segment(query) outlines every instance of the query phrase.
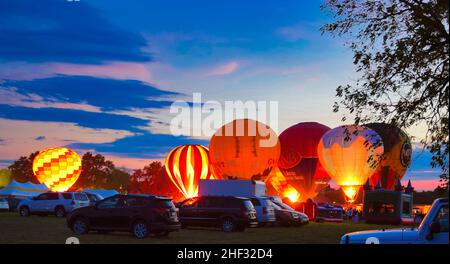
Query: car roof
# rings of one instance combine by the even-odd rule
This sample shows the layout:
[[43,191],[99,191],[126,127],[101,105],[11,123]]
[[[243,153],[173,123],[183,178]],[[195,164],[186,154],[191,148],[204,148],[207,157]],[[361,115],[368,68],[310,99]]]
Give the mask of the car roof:
[[221,198],[232,198],[245,200],[249,200],[249,198],[245,197],[238,196],[226,195],[208,195],[204,196],[200,196],[197,198],[206,197]]
[[149,194],[116,194],[118,195],[114,195],[113,197],[117,196],[122,197],[132,197],[149,198],[161,199],[168,200],[172,200],[172,198],[170,197],[157,195]]

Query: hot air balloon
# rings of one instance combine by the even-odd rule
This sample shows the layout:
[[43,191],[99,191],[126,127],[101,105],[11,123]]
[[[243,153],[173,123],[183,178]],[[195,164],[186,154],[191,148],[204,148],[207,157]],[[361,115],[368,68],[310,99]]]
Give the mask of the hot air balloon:
[[279,138],[281,146],[281,153],[278,166],[285,177],[287,182],[295,188],[300,194],[302,202],[309,198],[313,198],[328,184],[330,177],[322,166],[318,158],[317,151],[317,147],[321,138],[331,128],[316,122],[299,123],[286,129],[280,134]]
[[168,175],[172,182],[183,195],[186,199],[198,196],[198,183],[199,179],[211,179],[211,173],[209,167],[208,150],[206,147],[199,145],[183,145],[175,148],[167,155],[165,162],[165,167]]
[[49,148],[42,151],[33,159],[33,172],[40,183],[44,183],[47,187],[53,191],[58,192],[66,191],[76,182],[80,175],[82,167],[82,162],[80,156],[74,151],[64,147],[59,148]]
[[383,147],[381,137],[374,131],[364,126],[350,125],[346,125],[335,128],[325,133],[319,143],[317,150],[320,162],[331,177],[343,190],[349,202],[353,202],[359,189],[376,170],[383,152]]
[[365,126],[375,131],[380,135],[383,142],[384,150],[383,159],[374,174],[370,178],[370,183],[374,188],[380,180],[382,189],[394,189],[395,183],[403,177],[411,161],[412,149],[410,140],[407,134],[397,127],[393,125],[382,123],[373,123],[365,125]]
[[256,180],[265,180],[274,166],[276,165],[280,154],[280,145],[276,133],[268,126],[260,122],[249,119],[239,119],[231,122],[220,128],[211,138],[209,147],[210,151],[209,155],[213,173],[217,178],[228,179],[233,178],[247,180],[251,179]]

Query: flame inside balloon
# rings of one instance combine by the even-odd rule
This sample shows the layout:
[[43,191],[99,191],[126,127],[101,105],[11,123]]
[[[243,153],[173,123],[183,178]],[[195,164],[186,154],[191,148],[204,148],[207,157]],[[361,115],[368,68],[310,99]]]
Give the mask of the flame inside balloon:
[[198,196],[198,183],[199,179],[211,179],[212,177],[209,167],[208,150],[206,147],[199,145],[185,145],[174,148],[168,155],[165,161],[165,167],[168,175],[172,182],[183,195],[186,199]]

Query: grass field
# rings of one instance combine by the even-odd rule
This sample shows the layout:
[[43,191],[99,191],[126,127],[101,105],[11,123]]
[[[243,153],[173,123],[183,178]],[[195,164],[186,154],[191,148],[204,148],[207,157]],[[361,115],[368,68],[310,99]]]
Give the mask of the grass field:
[[[100,234],[93,232],[79,237],[81,243],[182,243],[192,244],[196,243],[205,244],[230,243],[258,244],[259,243],[274,243],[315,244],[320,243],[333,244],[337,243],[342,235],[348,232],[371,229],[390,228],[389,226],[347,223],[309,223],[308,225],[297,227],[279,227],[249,228],[244,232],[238,233],[224,233],[215,229],[187,229],[172,233],[168,237],[164,238],[155,237],[151,236],[142,240],[135,239],[131,234],[115,232],[107,234]],[[21,217],[16,213],[8,213],[0,212],[0,243],[48,243],[57,244],[64,243],[67,237],[73,236],[73,233],[66,227],[65,219],[57,218],[53,216],[42,217],[42,216]]]

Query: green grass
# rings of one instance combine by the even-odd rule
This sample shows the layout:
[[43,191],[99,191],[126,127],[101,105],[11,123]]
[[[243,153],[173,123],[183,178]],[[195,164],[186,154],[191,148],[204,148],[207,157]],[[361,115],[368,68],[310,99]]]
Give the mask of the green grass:
[[[81,243],[169,243],[192,244],[196,243],[205,244],[230,243],[242,243],[246,244],[271,243],[315,244],[320,243],[333,244],[337,243],[342,235],[348,232],[371,229],[392,228],[389,226],[347,223],[309,223],[308,225],[297,227],[279,227],[249,228],[244,232],[228,233],[224,233],[216,229],[188,229],[172,233],[168,237],[164,238],[155,237],[151,236],[142,240],[135,239],[130,233],[113,232],[108,234],[100,234],[93,232],[79,237]],[[40,216],[21,217],[16,213],[8,213],[0,212],[0,243],[64,243],[67,237],[73,236],[73,234],[66,226],[65,220],[51,216],[44,217]]]

